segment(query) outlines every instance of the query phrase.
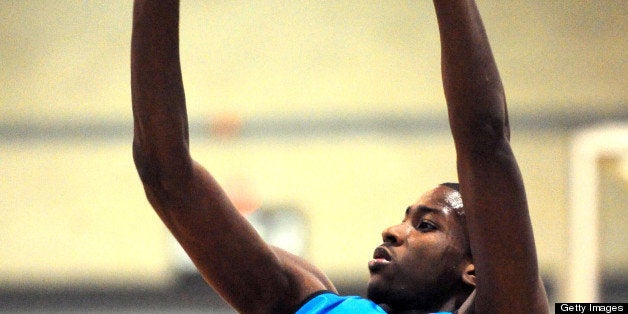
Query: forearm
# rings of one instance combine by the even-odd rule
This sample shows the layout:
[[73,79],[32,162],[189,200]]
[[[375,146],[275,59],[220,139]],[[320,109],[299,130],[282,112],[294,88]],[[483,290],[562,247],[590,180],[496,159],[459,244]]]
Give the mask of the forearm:
[[131,54],[131,78],[134,126],[134,156],[142,179],[149,180],[153,177],[157,176],[163,179],[163,173],[155,175],[155,168],[162,172],[170,169],[171,175],[178,175],[182,173],[180,168],[190,166],[188,143],[187,119],[178,48],[179,1],[137,1],[134,3]]
[[457,147],[463,149],[468,137],[477,138],[479,134],[496,140],[509,139],[509,131],[504,92],[499,74],[477,6],[473,0],[434,0],[441,40],[441,62],[443,81],[452,131],[455,139],[459,139]]

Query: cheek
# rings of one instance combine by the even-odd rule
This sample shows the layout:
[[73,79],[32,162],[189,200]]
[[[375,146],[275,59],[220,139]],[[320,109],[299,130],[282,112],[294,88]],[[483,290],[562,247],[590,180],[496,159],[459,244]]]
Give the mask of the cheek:
[[443,247],[442,256],[442,267],[446,267],[451,270],[455,272],[459,270],[461,265],[467,257],[466,252],[463,247],[463,241],[458,237],[448,237],[446,243]]
[[459,260],[454,251],[445,240],[444,233],[439,236],[425,235],[419,239],[411,240],[408,241],[408,249],[400,260],[397,266],[397,271],[395,275],[395,282],[401,283],[405,283],[406,290],[420,282],[422,286],[440,285],[444,282],[454,282],[458,269]]
[[408,249],[404,257],[405,263],[434,269],[440,269],[444,267],[448,268],[458,264],[464,255],[461,249],[460,240],[451,234],[438,233],[434,232],[408,238]]
[[468,242],[465,235],[458,232],[454,232],[456,233],[451,233],[447,234],[447,250],[451,252],[456,255],[460,255],[464,257],[464,256],[467,251]]
[[441,238],[435,234],[424,234],[414,237],[409,237],[407,241],[407,250],[404,256],[404,261],[407,265],[411,265],[415,267],[425,267],[430,268],[435,266],[433,265],[440,263],[441,257],[444,252],[444,244]]

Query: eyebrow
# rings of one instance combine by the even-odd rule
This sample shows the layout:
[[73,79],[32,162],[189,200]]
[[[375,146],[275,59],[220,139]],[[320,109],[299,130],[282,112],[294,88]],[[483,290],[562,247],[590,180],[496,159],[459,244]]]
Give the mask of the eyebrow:
[[[424,205],[419,205],[416,210],[425,213],[431,213],[442,216],[445,216],[445,214],[443,210],[436,208],[429,207]],[[410,206],[406,209],[405,216],[406,217],[410,214],[411,208],[411,206]]]

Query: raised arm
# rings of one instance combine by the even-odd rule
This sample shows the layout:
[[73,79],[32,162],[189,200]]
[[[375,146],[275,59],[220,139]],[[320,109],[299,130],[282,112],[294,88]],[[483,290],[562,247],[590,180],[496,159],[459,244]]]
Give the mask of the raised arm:
[[534,240],[523,182],[514,156],[509,143],[510,134],[504,93],[500,78],[476,4],[473,0],[434,0],[441,37],[442,72],[451,130],[453,135],[457,154],[457,165],[462,197],[464,202],[476,275],[476,290],[475,309],[477,313],[548,313],[548,303],[539,273]]
[[172,0],[137,0],[134,4],[131,60],[134,127],[133,153],[136,166],[151,205],[191,258],[208,283],[226,300],[240,312],[271,313],[291,312],[307,295],[322,289],[334,290],[333,286],[319,271],[299,258],[283,251],[269,246],[263,241],[251,226],[236,210],[220,187],[208,172],[192,160],[189,150],[187,118],[178,47],[179,2]]

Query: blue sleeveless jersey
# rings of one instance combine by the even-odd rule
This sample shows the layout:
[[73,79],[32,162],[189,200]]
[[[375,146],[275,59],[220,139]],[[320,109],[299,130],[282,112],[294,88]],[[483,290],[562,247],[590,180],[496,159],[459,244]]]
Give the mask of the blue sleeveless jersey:
[[295,314],[307,314],[330,313],[334,314],[351,313],[386,313],[381,307],[369,300],[367,300],[357,296],[339,296],[333,293],[325,291],[312,296]]
[[[368,314],[373,313],[380,313],[378,314],[386,313],[381,307],[369,300],[356,296],[340,296],[328,291],[324,291],[312,295],[295,314],[317,314],[330,313],[334,314],[355,313],[364,313]],[[443,314],[451,312],[438,312]]]

